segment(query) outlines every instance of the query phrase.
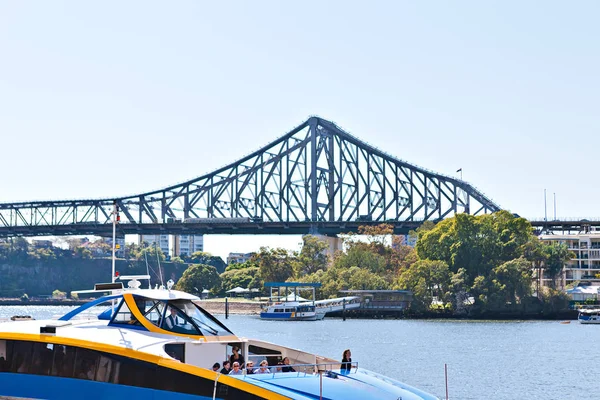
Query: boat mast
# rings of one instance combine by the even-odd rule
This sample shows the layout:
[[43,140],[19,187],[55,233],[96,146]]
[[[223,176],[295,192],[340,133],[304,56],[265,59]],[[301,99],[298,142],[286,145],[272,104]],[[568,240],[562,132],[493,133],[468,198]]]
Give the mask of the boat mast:
[[112,281],[114,284],[115,280],[115,273],[116,251],[116,233],[117,211],[117,206],[116,199],[113,203],[113,210],[112,214],[113,218],[113,225],[112,246]]

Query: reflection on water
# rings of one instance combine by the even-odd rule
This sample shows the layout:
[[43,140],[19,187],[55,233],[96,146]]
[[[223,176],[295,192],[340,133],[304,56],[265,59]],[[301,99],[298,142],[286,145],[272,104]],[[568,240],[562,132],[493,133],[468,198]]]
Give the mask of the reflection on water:
[[[219,318],[239,336],[254,337],[334,358],[340,359],[344,349],[351,348],[353,360],[358,362],[360,367],[379,372],[437,395],[441,398],[445,396],[444,375],[444,363],[448,363],[450,399],[477,400],[484,399],[509,400],[585,399],[599,397],[590,391],[596,386],[595,374],[596,360],[600,358],[600,351],[595,344],[600,336],[600,325],[562,324],[553,321],[501,322],[487,321],[393,320],[353,320],[329,319],[311,322],[262,321],[258,317],[232,315],[229,319]],[[7,319],[14,315],[30,315],[37,319],[47,318],[68,312],[75,307],[68,306],[0,306],[0,319]]]

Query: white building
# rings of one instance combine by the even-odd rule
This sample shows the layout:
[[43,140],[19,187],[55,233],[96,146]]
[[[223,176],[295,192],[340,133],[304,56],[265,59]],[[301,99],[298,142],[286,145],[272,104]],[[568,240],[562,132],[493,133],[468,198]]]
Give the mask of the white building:
[[169,235],[140,235],[138,244],[141,245],[145,242],[151,246],[155,243],[166,256],[170,255],[169,246]]
[[[555,234],[549,235],[542,235],[538,238],[544,242],[555,243],[565,243],[571,251],[576,254],[574,258],[566,262],[563,268],[562,281],[562,288],[575,281],[600,282],[596,275],[600,273],[600,231],[593,230],[588,233],[577,234],[573,235],[559,235]],[[543,279],[541,284],[546,285],[548,280]]]
[[253,255],[255,255],[255,253],[229,253],[228,257],[227,258],[227,264],[237,263],[240,264],[250,260]]
[[180,235],[173,237],[173,256],[190,256],[196,252],[200,252],[204,251],[203,235]]

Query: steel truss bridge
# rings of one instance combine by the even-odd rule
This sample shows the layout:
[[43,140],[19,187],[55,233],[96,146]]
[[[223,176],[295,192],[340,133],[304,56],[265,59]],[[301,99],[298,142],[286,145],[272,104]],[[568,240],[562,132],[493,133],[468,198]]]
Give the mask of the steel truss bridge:
[[497,211],[501,208],[469,183],[415,166],[388,154],[362,141],[322,118],[312,117],[283,136],[242,159],[206,175],[174,186],[133,196],[92,200],[44,201],[0,204],[0,236],[79,235],[111,236],[113,204],[119,208],[118,234],[281,234],[321,233],[330,235],[357,230],[359,225],[383,223],[392,224],[396,233],[405,233],[428,220],[436,221],[463,212],[475,215]]

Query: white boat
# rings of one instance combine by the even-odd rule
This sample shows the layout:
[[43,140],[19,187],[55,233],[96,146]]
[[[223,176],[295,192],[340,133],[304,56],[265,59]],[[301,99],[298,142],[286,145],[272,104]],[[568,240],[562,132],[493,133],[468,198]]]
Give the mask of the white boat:
[[[326,310],[320,310],[315,303],[315,288],[320,287],[321,283],[285,282],[267,282],[263,285],[270,288],[270,295],[269,300],[260,315],[260,319],[273,320],[304,321],[311,321],[320,320],[325,317]],[[308,300],[301,297],[296,291],[306,289],[312,290],[312,300]],[[293,292],[288,294],[289,288],[293,289]],[[281,295],[283,289],[284,296]]]
[[[199,306],[198,298],[187,293],[165,289],[120,289],[119,283],[108,283],[96,289],[111,290],[110,294],[81,306],[56,320],[35,320],[0,323],[0,396],[63,400],[78,399],[179,399],[183,400],[202,399],[346,399],[433,400],[437,398],[405,384],[361,368],[354,361],[350,372],[342,371],[340,361],[256,339],[238,337],[222,323]],[[256,367],[265,359],[269,367],[265,373],[255,374],[246,368],[240,375],[226,375],[212,369],[213,364],[228,359],[233,347],[238,347],[246,361],[253,360]],[[93,311],[97,318],[77,319]],[[278,365],[286,356],[291,365]]]
[[600,324],[600,309],[596,308],[597,309],[580,309],[578,315],[578,319],[580,323],[585,324]]
[[309,321],[322,320],[325,316],[325,311],[318,310],[314,304],[310,302],[287,301],[285,302],[276,302],[268,305],[260,314],[260,319],[275,320],[288,320]]

